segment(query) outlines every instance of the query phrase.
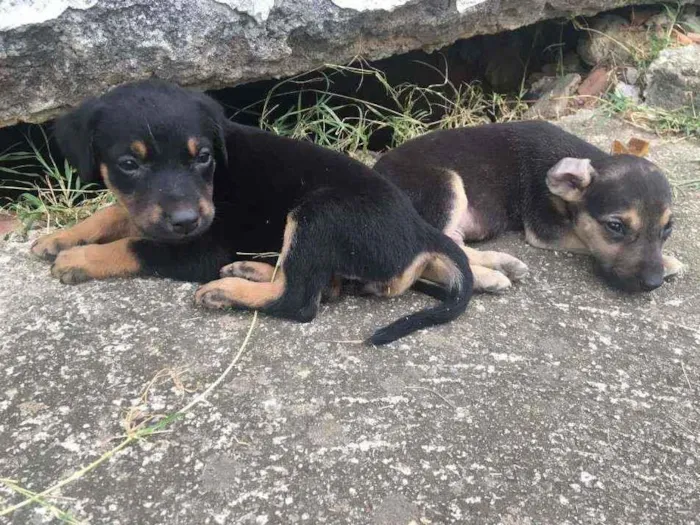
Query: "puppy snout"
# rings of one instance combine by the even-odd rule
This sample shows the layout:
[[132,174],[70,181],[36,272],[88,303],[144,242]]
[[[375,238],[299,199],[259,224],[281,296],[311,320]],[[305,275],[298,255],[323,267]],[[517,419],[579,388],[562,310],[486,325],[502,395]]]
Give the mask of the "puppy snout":
[[186,235],[196,230],[200,222],[200,216],[199,211],[193,208],[179,208],[168,214],[168,221],[174,233],[181,235]]
[[660,287],[664,282],[663,273],[653,273],[655,274],[644,275],[639,283],[644,291],[651,291],[655,289]]

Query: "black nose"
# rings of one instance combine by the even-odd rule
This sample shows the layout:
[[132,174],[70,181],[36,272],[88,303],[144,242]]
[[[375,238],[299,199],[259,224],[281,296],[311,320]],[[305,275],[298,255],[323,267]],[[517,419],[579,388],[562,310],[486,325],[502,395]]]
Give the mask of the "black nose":
[[655,275],[644,276],[641,281],[641,286],[644,291],[650,291],[660,287],[664,281],[663,274],[657,274]]
[[198,226],[200,217],[197,210],[189,208],[184,208],[182,209],[178,209],[171,213],[169,215],[168,219],[174,232],[181,235],[185,235],[195,230]]

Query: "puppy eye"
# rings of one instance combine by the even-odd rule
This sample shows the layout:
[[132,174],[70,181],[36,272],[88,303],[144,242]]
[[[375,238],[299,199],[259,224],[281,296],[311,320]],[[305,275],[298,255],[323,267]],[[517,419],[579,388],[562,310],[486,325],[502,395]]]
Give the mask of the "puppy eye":
[[617,236],[624,235],[626,230],[625,225],[621,221],[617,220],[611,220],[605,222],[605,226],[607,230]]
[[205,149],[200,150],[200,151],[195,159],[195,162],[199,164],[207,164],[210,162],[211,158],[211,153],[206,149]]
[[671,220],[663,229],[661,235],[663,239],[667,239],[671,234],[673,229],[673,223]]
[[133,172],[139,170],[139,164],[132,158],[124,158],[118,161],[117,165],[122,171],[127,172]]

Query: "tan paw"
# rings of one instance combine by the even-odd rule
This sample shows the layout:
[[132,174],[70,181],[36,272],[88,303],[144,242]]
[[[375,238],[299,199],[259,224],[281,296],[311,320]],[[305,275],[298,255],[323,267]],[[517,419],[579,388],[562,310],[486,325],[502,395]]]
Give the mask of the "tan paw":
[[526,277],[529,271],[527,265],[515,257],[502,252],[492,251],[480,251],[469,247],[465,247],[465,252],[469,259],[471,265],[479,266],[499,271],[513,281],[519,281]]
[[512,286],[510,279],[505,275],[499,271],[488,268],[482,266],[472,265],[471,268],[474,278],[474,291],[497,294],[502,293]]
[[91,267],[88,254],[90,247],[87,246],[83,247],[74,247],[60,251],[55,258],[55,261],[51,267],[51,275],[59,280],[64,284],[76,284],[88,281],[94,278],[91,274]]
[[678,275],[682,275],[685,269],[685,265],[678,260],[674,257],[669,255],[663,255],[664,277],[665,278]]
[[55,260],[57,255],[62,251],[73,247],[79,245],[79,242],[75,240],[72,236],[66,235],[66,231],[59,231],[54,233],[42,236],[34,242],[30,249],[31,253],[37,257],[42,259],[51,261]]
[[256,282],[271,282],[274,272],[274,267],[268,264],[254,261],[237,261],[221,268],[220,273],[221,277],[237,277]]
[[227,277],[207,283],[199,287],[195,293],[195,305],[211,309],[223,309],[232,307],[236,305],[232,295],[236,279],[231,277]]
[[500,272],[504,274],[513,281],[519,281],[525,278],[529,274],[529,269],[527,265],[515,257],[502,252],[490,251],[482,252],[487,255],[489,263],[486,267]]

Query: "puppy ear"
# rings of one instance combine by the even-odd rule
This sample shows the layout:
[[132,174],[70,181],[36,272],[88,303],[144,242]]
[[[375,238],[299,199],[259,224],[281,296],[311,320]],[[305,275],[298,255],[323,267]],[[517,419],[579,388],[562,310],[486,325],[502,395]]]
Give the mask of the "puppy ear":
[[582,197],[585,190],[590,184],[595,173],[595,171],[591,164],[590,159],[564,158],[557,163],[547,174],[546,183],[551,193],[567,201],[572,202],[579,201]]
[[611,149],[611,153],[612,155],[616,155],[629,154],[629,151],[626,145],[624,145],[621,141],[617,140],[614,140]]
[[215,147],[217,155],[223,161],[224,165],[228,165],[228,158],[226,142],[225,129],[227,121],[222,106],[212,98],[203,93],[196,93],[195,95],[199,102],[206,117],[207,121],[205,124],[207,128],[213,131],[215,139]]
[[86,182],[96,181],[100,176],[97,161],[93,147],[93,133],[99,117],[101,104],[98,99],[88,99],[77,108],[59,118],[54,125],[54,134],[60,149],[71,165],[76,169],[81,179]]
[[632,155],[644,158],[650,153],[650,143],[645,140],[633,137],[629,140],[627,146],[618,140],[614,140],[611,150],[611,155],[620,155],[624,154],[628,155]]
[[628,142],[627,148],[630,154],[643,158],[649,155],[650,149],[650,143],[645,140],[632,137]]

